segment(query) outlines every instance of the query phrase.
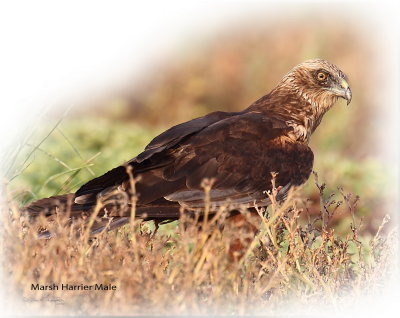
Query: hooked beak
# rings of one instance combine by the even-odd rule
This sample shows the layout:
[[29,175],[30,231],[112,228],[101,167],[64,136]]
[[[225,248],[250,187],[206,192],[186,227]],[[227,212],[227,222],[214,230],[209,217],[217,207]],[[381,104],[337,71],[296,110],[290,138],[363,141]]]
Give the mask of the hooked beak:
[[342,79],[340,83],[340,88],[338,93],[339,93],[338,95],[343,98],[347,101],[347,105],[349,105],[351,101],[352,97],[352,92],[349,86],[349,85],[345,79]]
[[340,83],[334,87],[330,89],[335,95],[344,99],[347,101],[347,105],[349,105],[352,99],[352,92],[349,86],[349,85],[345,79],[341,79]]

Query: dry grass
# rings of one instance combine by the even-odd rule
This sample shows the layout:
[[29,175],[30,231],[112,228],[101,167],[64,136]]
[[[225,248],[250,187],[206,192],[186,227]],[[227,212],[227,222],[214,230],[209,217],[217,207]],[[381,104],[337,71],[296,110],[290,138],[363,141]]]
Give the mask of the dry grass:
[[[357,199],[343,192],[343,201],[354,220],[347,236],[339,237],[327,224],[340,204],[330,196],[323,200],[324,185],[319,184],[316,177],[316,184],[321,194],[321,215],[317,217],[308,216],[306,223],[299,216],[307,213],[306,205],[296,191],[291,191],[286,201],[279,203],[275,201],[276,191],[268,194],[273,203],[266,211],[258,208],[258,219],[250,215],[246,209],[241,210],[251,223],[257,222],[260,229],[256,237],[252,236],[242,228],[226,225],[227,207],[221,208],[216,215],[203,220],[189,217],[183,213],[179,222],[163,226],[154,236],[149,223],[141,225],[139,220],[134,220],[131,224],[116,231],[105,232],[95,238],[90,238],[86,230],[77,239],[75,230],[83,224],[75,223],[70,226],[64,212],[59,214],[50,226],[44,218],[38,218],[34,224],[27,225],[16,206],[9,204],[8,213],[4,213],[4,238],[3,242],[4,268],[21,309],[43,313],[110,314],[251,314],[258,313],[271,314],[284,311],[286,305],[294,301],[309,305],[337,306],[340,299],[382,286],[393,256],[395,237],[393,232],[383,236],[381,229],[389,219],[385,218],[376,236],[364,240],[358,237]],[[71,291],[61,290],[61,284],[91,285],[96,284],[115,284],[116,291]],[[239,260],[233,261],[228,252],[230,244],[238,239],[250,243]],[[45,224],[55,236],[48,240],[37,240],[37,227]],[[31,285],[38,283],[44,285],[59,284],[60,289],[53,291],[31,290]],[[205,187],[206,201],[209,187]]]

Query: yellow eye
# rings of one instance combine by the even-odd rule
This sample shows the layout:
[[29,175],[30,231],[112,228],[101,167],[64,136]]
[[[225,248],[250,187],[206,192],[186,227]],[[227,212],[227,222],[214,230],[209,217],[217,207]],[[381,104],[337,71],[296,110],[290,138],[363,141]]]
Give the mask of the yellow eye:
[[317,75],[318,80],[320,81],[324,81],[327,77],[327,75],[323,72],[319,72]]

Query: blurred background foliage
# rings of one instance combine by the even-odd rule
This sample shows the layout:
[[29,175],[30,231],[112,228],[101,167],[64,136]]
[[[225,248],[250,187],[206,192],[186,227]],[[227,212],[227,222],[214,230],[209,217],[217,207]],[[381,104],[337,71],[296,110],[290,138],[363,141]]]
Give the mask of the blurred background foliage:
[[[314,170],[318,172],[320,181],[327,183],[326,195],[334,191],[340,200],[337,187],[342,186],[345,191],[361,196],[356,215],[362,217],[364,226],[360,229],[366,233],[375,233],[387,211],[386,202],[388,168],[380,160],[379,139],[376,133],[380,125],[374,120],[383,106],[379,103],[380,89],[385,83],[378,59],[378,45],[371,41],[364,29],[345,18],[331,14],[329,18],[325,14],[317,17],[312,15],[266,22],[259,20],[239,26],[227,26],[201,36],[183,39],[172,55],[160,53],[159,59],[139,74],[132,74],[132,79],[112,92],[101,93],[89,100],[79,101],[48,136],[61,114],[53,114],[40,124],[27,144],[23,148],[16,163],[15,176],[10,183],[10,193],[23,204],[34,199],[75,190],[86,181],[137,155],[152,138],[172,125],[180,123],[216,110],[233,111],[241,110],[272,89],[285,73],[297,64],[307,59],[316,58],[326,59],[337,65],[348,75],[354,99],[348,108],[342,100],[326,114],[321,124],[312,137],[311,146],[315,154]],[[302,189],[303,197],[309,199],[307,203],[310,213],[318,214],[320,210],[318,191],[312,177]],[[348,233],[351,217],[339,209],[331,224],[341,233]],[[23,159],[32,153],[28,160]]]

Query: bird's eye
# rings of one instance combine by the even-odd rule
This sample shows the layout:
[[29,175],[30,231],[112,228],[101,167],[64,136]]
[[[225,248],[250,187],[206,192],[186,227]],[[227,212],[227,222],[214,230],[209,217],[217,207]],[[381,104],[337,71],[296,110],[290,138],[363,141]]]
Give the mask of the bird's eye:
[[327,76],[326,73],[322,72],[320,72],[317,74],[317,78],[319,81],[323,81],[326,80]]

